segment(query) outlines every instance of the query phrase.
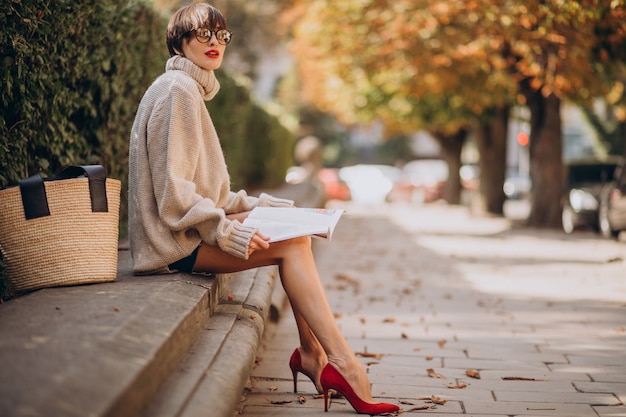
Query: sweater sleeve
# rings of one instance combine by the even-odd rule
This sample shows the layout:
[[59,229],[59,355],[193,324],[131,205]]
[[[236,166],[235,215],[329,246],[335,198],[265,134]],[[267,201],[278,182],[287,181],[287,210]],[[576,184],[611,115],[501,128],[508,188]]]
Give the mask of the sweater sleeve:
[[223,208],[227,214],[239,213],[252,210],[255,206],[276,207],[286,207],[284,208],[294,207],[294,201],[288,199],[278,198],[262,192],[257,199],[257,197],[248,196],[244,190],[240,190],[239,192],[231,192],[229,198],[229,203]]
[[[229,181],[220,149],[207,149],[202,137],[207,131],[202,125],[204,102],[200,99],[202,106],[190,106],[189,103],[198,102],[198,97],[194,97],[190,89],[183,86],[173,89],[169,97],[153,113],[149,123],[148,146],[150,169],[159,218],[179,242],[196,234],[203,241],[209,244],[218,246],[228,254],[247,260],[247,249],[255,229],[226,218],[226,212],[222,203],[230,200]],[[201,179],[208,185],[204,188],[211,190],[210,195],[200,195],[196,175],[199,151],[210,155],[210,164],[216,173],[213,177]],[[241,202],[253,203],[247,197],[241,196]]]

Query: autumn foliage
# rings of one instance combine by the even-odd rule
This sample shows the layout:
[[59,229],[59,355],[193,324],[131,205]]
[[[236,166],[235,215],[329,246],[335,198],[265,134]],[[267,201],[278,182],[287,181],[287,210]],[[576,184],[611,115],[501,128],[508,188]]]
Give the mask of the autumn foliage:
[[560,214],[561,177],[552,175],[561,170],[561,141],[560,120],[545,123],[545,117],[558,113],[561,101],[570,100],[586,103],[597,97],[607,97],[623,112],[626,101],[624,93],[626,36],[626,16],[624,0],[585,0],[581,1],[537,0],[514,1],[482,0],[431,1],[427,0],[319,0],[312,2],[295,0],[283,20],[292,28],[294,53],[297,57],[304,96],[321,109],[332,113],[347,124],[382,120],[389,131],[410,131],[421,128],[449,136],[462,129],[472,129],[491,122],[500,109],[507,109],[515,105],[532,105],[531,159],[547,148],[558,150],[541,160],[533,175],[534,182],[543,184],[538,197],[547,205],[539,212],[548,214],[534,218],[536,225],[554,225]]

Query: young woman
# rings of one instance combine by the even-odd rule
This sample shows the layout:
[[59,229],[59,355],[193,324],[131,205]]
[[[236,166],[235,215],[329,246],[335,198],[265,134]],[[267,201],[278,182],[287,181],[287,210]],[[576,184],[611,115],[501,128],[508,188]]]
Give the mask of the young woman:
[[214,97],[220,87],[213,72],[220,67],[226,47],[232,36],[221,13],[209,4],[200,3],[183,7],[175,13],[168,26],[166,40],[170,55],[165,71],[146,92],[139,106],[130,139],[129,202],[129,229],[134,273],[139,274],[169,273],[173,271],[227,273],[268,265],[278,265],[282,283],[290,301],[297,323],[301,346],[294,351],[289,363],[294,376],[294,391],[298,372],[306,374],[324,395],[326,410],[328,392],[331,388],[344,395],[358,412],[369,414],[389,413],[399,410],[397,405],[374,402],[366,373],[339,330],[327,301],[313,257],[310,238],[299,238],[269,244],[268,239],[255,229],[242,224],[249,211],[256,206],[292,207],[294,202],[262,194],[257,198],[246,195],[245,191],[231,192],[229,176],[220,144],[205,103]]

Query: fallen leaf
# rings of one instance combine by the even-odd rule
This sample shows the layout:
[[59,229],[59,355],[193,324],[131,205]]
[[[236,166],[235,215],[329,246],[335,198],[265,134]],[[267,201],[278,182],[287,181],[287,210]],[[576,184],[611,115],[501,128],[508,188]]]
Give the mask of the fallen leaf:
[[510,376],[506,377],[502,377],[502,380],[510,380],[527,381],[537,381],[537,379],[529,377]]
[[306,403],[307,400],[306,399],[304,396],[300,395],[298,398],[299,403],[302,404]]
[[417,411],[432,410],[436,409],[438,407],[434,406],[421,406],[417,407],[414,407],[410,409],[407,410],[407,412]]
[[626,331],[624,327],[620,327],[615,330],[619,333],[624,333]]
[[414,352],[418,352],[421,351],[421,348],[414,348],[413,350]]
[[456,385],[448,385],[447,388],[452,389],[463,389],[467,387],[467,384],[463,383],[460,383]]
[[403,339],[407,339],[409,338],[407,334],[403,332],[401,334],[401,338]]
[[118,307],[114,307],[114,311],[117,312],[121,311],[120,310],[120,308]]
[[366,322],[366,318],[364,317],[360,317],[360,319],[359,319],[361,323],[361,324],[365,324]]
[[432,395],[430,399],[431,402],[432,400],[432,403],[440,405],[444,405],[447,401],[448,400],[441,399],[441,398],[434,395]]
[[293,402],[290,400],[272,400],[266,399],[270,404],[279,405],[291,403]]
[[343,281],[348,283],[351,285],[355,286],[359,286],[360,285],[360,281],[356,279],[351,277],[348,275],[344,273],[339,273],[335,275],[335,279],[339,281]]
[[401,403],[399,404],[408,405],[414,405],[414,403],[404,400],[398,401]]
[[268,389],[272,392],[277,391],[278,388],[276,386],[272,386]]
[[425,359],[427,361],[431,361],[435,358],[432,356],[426,356]]
[[227,295],[228,301],[234,301],[234,298],[232,292],[229,292]]
[[356,352],[355,355],[363,357],[371,358],[380,359],[383,357],[383,354],[379,354],[366,352]]
[[466,375],[469,377],[477,379],[481,379],[479,372],[476,370],[466,370]]
[[445,378],[444,376],[434,371],[434,369],[430,368],[426,370],[429,377],[434,378]]
[[441,348],[443,348],[447,342],[447,340],[443,339],[438,342],[438,346]]
[[397,321],[395,320],[397,319],[389,317],[391,318],[385,318],[383,321],[383,323],[393,323]]

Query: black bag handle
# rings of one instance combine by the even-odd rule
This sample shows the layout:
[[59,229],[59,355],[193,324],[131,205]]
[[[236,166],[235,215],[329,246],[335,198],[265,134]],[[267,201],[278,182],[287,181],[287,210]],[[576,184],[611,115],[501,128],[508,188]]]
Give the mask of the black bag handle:
[[43,181],[43,178],[38,174],[19,181],[20,192],[26,220],[28,220],[40,217],[49,216],[50,214],[47,198]]
[[[60,180],[82,177],[83,176],[88,178],[90,196],[92,212],[108,212],[108,203],[106,193],[106,173],[103,166],[99,165],[90,165],[86,166],[69,166],[64,169],[56,176],[47,180],[51,181]],[[20,180],[19,184],[25,215],[27,220],[50,215],[44,184],[44,179],[39,175],[35,175],[24,180]]]

